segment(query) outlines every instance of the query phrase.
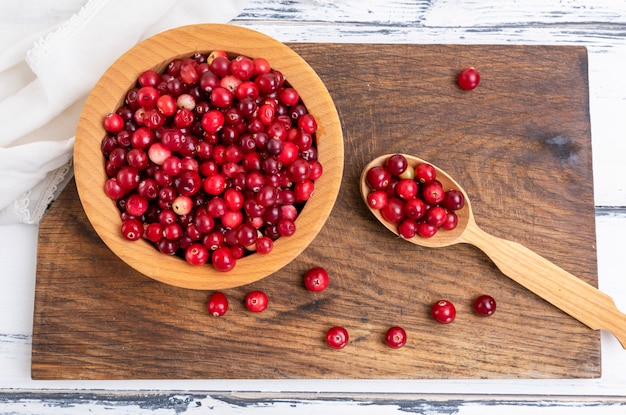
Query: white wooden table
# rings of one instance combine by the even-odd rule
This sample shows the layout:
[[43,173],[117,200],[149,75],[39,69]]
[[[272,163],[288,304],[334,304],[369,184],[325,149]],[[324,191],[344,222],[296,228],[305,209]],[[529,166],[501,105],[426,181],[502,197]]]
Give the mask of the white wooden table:
[[[602,378],[592,380],[509,380],[319,381],[315,380],[269,381],[174,380],[170,381],[34,381],[30,379],[30,354],[36,263],[37,227],[25,225],[0,226],[0,413],[38,414],[129,413],[281,413],[300,414],[317,412],[330,413],[341,411],[382,414],[403,412],[477,414],[523,413],[544,414],[626,414],[626,353],[609,333],[602,333]],[[285,42],[516,44],[583,45],[589,50],[589,72],[599,280],[600,289],[612,296],[620,310],[626,311],[626,164],[626,83],[623,78],[626,59],[626,3],[622,0],[457,0],[386,0],[289,1],[253,0],[233,23],[258,30]],[[44,17],[56,13],[52,2],[43,2],[38,12]]]

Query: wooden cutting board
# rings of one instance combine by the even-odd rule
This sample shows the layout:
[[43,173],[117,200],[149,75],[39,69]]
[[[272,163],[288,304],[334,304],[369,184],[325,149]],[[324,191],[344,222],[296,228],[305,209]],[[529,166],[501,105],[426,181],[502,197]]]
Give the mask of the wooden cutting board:
[[[342,121],[346,154],[345,173],[337,203],[325,227],[305,252],[289,265],[269,277],[247,286],[226,290],[232,306],[224,318],[209,317],[205,308],[209,292],[180,289],[145,278],[117,259],[99,239],[86,219],[72,182],[53,205],[40,227],[32,353],[33,379],[275,379],[592,378],[601,376],[600,336],[502,275],[483,253],[468,245],[437,249],[421,248],[400,240],[384,229],[364,207],[357,182],[363,166],[377,155],[404,151],[428,160],[451,173],[470,195],[478,224],[486,231],[524,244],[575,275],[597,287],[596,252],[586,49],[582,47],[330,44],[295,44],[291,45],[316,70],[332,94]],[[331,286],[322,293],[307,292],[301,283],[304,272],[312,266],[325,266],[331,275]],[[431,303],[445,297],[457,305],[457,319],[450,325],[438,325],[428,316]],[[469,65],[478,67],[483,79],[478,89],[467,93],[455,85],[455,74]],[[344,325],[352,338],[345,350],[332,350],[324,344],[324,332],[333,325]],[[472,314],[471,300],[483,292],[494,296],[499,305],[496,314],[486,319]],[[268,292],[270,307],[258,315],[246,311],[242,302],[245,294],[255,288]],[[386,329],[399,324],[409,333],[406,347],[394,351],[382,343]]]

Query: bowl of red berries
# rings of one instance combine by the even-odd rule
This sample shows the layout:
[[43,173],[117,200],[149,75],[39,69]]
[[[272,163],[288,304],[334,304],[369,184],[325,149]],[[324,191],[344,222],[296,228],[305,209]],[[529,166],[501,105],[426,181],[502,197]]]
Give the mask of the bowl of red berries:
[[74,154],[75,179],[81,204],[95,231],[116,256],[137,271],[160,282],[184,288],[207,290],[242,286],[268,276],[292,261],[312,242],[328,218],[338,195],[343,171],[343,137],[339,117],[331,97],[318,75],[296,52],[280,42],[259,32],[232,25],[203,24],[179,27],[150,37],[123,54],[101,77],[87,99],[77,127]]

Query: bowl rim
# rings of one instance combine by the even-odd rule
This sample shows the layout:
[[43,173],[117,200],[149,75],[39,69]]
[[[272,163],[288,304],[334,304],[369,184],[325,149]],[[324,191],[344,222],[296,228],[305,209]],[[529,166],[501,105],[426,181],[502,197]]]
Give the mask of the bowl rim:
[[[338,113],[331,96],[320,78],[304,59],[286,45],[271,37],[251,29],[228,24],[200,24],[174,28],[157,34],[139,43],[120,56],[104,73],[93,88],[86,101],[77,125],[74,149],[74,172],[79,198],[89,221],[100,238],[116,256],[137,271],[155,280],[178,287],[201,290],[225,289],[248,284],[270,275],[294,260],[315,238],[330,215],[338,195],[343,173],[344,152],[343,135]],[[296,234],[291,237],[282,237],[275,241],[273,251],[267,255],[255,254],[239,259],[234,269],[227,272],[219,272],[209,265],[193,266],[181,258],[160,253],[146,240],[131,242],[123,239],[119,230],[121,223],[116,203],[106,196],[103,189],[106,179],[101,150],[101,142],[106,133],[102,125],[102,117],[117,109],[141,72],[151,68],[161,72],[173,58],[191,56],[197,52],[209,52],[213,50],[223,50],[229,53],[266,58],[274,69],[281,71],[290,84],[298,91],[308,110],[317,120],[316,142],[319,160],[323,167],[323,174],[315,183],[316,189],[323,189],[323,193],[318,191],[308,200],[296,220]]]

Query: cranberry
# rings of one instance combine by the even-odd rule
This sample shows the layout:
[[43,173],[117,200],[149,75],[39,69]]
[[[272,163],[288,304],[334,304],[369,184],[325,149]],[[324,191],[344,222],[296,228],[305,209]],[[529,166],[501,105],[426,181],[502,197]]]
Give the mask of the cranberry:
[[415,168],[415,179],[419,182],[423,184],[427,184],[433,182],[436,177],[436,171],[433,166],[427,163],[419,163]]
[[279,101],[285,105],[292,106],[297,104],[299,100],[299,94],[295,89],[291,88],[282,88],[279,92],[278,97]]
[[425,222],[429,224],[438,228],[443,225],[446,221],[447,217],[447,211],[443,207],[439,206],[433,206],[428,209],[424,217]]
[[412,199],[416,196],[418,191],[418,187],[417,182],[411,179],[400,179],[395,187],[395,193],[402,199],[407,200]]
[[225,247],[221,247],[214,250],[211,259],[212,263],[216,270],[223,272],[231,271],[236,265],[236,260],[233,255],[231,249]]
[[304,284],[307,289],[311,291],[318,292],[325,290],[328,286],[329,282],[329,277],[328,273],[324,268],[320,267],[315,267],[310,269],[305,273],[304,278]]
[[268,296],[264,292],[259,290],[255,290],[247,294],[245,298],[245,305],[248,310],[254,312],[262,312],[267,308],[268,304]]
[[187,262],[193,265],[201,265],[207,263],[209,259],[209,252],[207,248],[203,245],[198,243],[196,243],[189,246],[185,251],[185,258]]
[[444,222],[441,226],[442,229],[448,230],[452,230],[456,228],[458,224],[458,216],[452,211],[448,211]]
[[134,87],[127,92],[124,103],[113,113],[102,118],[107,134],[101,145],[107,179],[104,188],[106,195],[115,201],[129,238],[144,237],[165,254],[182,257],[194,264],[211,263],[216,270],[227,271],[234,267],[237,259],[253,252],[267,255],[273,248],[273,241],[280,237],[294,235],[296,219],[303,203],[314,193],[314,181],[321,177],[323,169],[317,158],[314,135],[317,129],[317,122],[300,100],[298,92],[287,83],[282,73],[272,69],[266,59],[239,56],[231,61],[225,51],[214,51],[209,54],[196,53],[189,57],[171,60],[162,75],[150,69],[140,74]]
[[255,245],[256,245],[256,252],[263,255],[268,254],[273,250],[273,240],[267,236],[263,236],[259,238],[258,238]]
[[458,76],[458,83],[459,87],[465,90],[471,90],[475,89],[478,85],[480,81],[480,76],[477,70],[473,67],[468,67],[461,71]]
[[122,236],[126,239],[130,241],[135,241],[141,239],[144,233],[143,224],[141,220],[134,218],[130,218],[122,222],[121,229]]
[[115,133],[121,131],[124,127],[124,120],[119,114],[115,113],[111,113],[105,116],[103,124],[105,129],[110,132]]
[[426,205],[423,200],[418,198],[414,198],[406,201],[403,207],[403,212],[406,217],[414,220],[418,220],[422,218],[427,210]]
[[385,162],[385,168],[393,175],[399,176],[406,170],[408,166],[408,162],[404,155],[400,154],[394,154],[388,158]]
[[436,226],[423,222],[419,221],[417,227],[417,234],[422,237],[427,238],[433,237],[436,233],[437,233],[438,229]]
[[334,349],[342,349],[348,344],[349,340],[349,336],[348,332],[344,327],[338,326],[334,326],[329,329],[326,333],[325,337],[327,345]]
[[443,201],[441,203],[444,208],[448,210],[458,210],[462,209],[465,203],[465,199],[463,193],[459,190],[455,189],[451,189],[445,192]]
[[407,335],[405,330],[399,326],[393,326],[388,329],[385,336],[385,343],[390,347],[396,349],[403,347],[406,343],[407,339]]
[[259,57],[253,59],[254,71],[254,75],[256,76],[264,74],[269,73],[271,69],[269,62],[265,58]]
[[297,121],[298,127],[302,129],[305,132],[310,134],[314,133],[317,129],[317,124],[315,118],[310,114],[305,114],[301,116],[300,116]]
[[210,110],[203,115],[201,123],[204,130],[210,133],[214,133],[220,130],[223,126],[225,122],[224,116],[222,112],[217,110]]
[[409,239],[413,237],[417,234],[418,225],[416,221],[409,218],[405,218],[399,224],[397,229],[399,234],[402,238]]
[[380,166],[375,166],[370,169],[366,174],[366,181],[370,187],[376,190],[382,190],[386,188],[389,184],[391,179],[391,174],[384,167]]
[[132,216],[138,217],[142,215],[147,211],[148,207],[148,200],[144,197],[136,193],[134,193],[127,198],[125,208],[128,213]]
[[219,291],[212,294],[209,299],[207,306],[208,311],[210,315],[217,317],[222,316],[228,311],[229,303],[226,296],[223,292],[219,292]]
[[428,184],[423,187],[422,192],[422,196],[425,202],[430,205],[436,205],[442,202],[444,198],[445,194],[444,190],[442,186],[439,182],[435,181]]
[[431,308],[431,314],[434,319],[438,322],[444,324],[448,324],[454,321],[456,314],[456,310],[454,305],[448,300],[442,299],[433,304]]
[[494,314],[496,310],[496,303],[492,296],[486,295],[480,295],[474,300],[473,304],[473,308],[476,314],[480,316],[490,316]]
[[393,197],[388,200],[386,205],[381,208],[380,212],[384,219],[390,222],[395,223],[399,223],[404,217],[404,204],[399,198]]

